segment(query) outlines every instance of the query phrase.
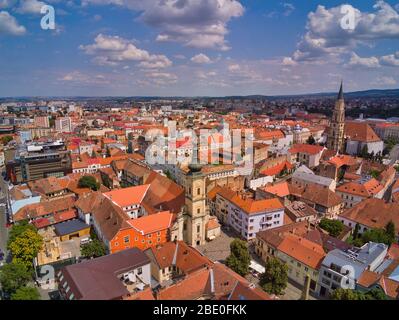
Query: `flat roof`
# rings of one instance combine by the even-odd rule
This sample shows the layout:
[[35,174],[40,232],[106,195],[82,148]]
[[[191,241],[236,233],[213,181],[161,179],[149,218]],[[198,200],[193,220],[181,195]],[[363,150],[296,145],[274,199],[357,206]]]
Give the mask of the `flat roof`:
[[62,236],[76,232],[88,228],[90,228],[90,226],[78,219],[74,219],[76,220],[72,220],[60,223],[55,225],[55,231],[58,236]]

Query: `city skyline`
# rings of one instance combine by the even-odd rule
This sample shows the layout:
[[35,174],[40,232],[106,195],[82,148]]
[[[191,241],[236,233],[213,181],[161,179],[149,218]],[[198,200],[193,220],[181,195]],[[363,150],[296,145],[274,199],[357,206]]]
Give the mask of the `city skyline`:
[[[357,11],[357,24],[355,30],[345,30],[340,27],[342,1],[307,1],[303,3],[296,1],[229,1],[221,0],[193,1],[155,1],[99,0],[69,1],[1,0],[0,8],[0,97],[19,96],[177,96],[286,95],[335,92],[341,79],[345,80],[346,92],[374,89],[398,89],[399,45],[399,5],[397,1],[364,1],[352,4]],[[45,4],[53,5],[56,13],[56,30],[42,30],[40,9]]]

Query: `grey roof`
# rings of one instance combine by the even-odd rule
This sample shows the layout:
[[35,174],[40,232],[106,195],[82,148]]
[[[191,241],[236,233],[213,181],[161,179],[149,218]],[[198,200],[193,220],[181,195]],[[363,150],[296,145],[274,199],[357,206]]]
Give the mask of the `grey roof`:
[[301,172],[297,170],[293,175],[292,177],[295,178],[303,180],[309,182],[325,186],[330,186],[334,181],[333,179],[317,175],[308,173],[303,171]]
[[70,234],[90,227],[90,226],[78,219],[74,219],[76,220],[72,220],[56,224],[55,227],[55,231],[58,236],[62,236]]
[[329,268],[331,264],[334,264],[341,267],[349,265],[353,267],[355,272],[354,279],[358,279],[363,272],[375,261],[383,254],[385,255],[388,249],[386,245],[377,243],[370,242],[359,249],[351,251],[351,250],[344,251],[337,249],[333,250],[327,254],[327,255],[321,264],[328,268]]
[[62,269],[64,277],[76,299],[83,300],[108,300],[117,299],[128,293],[128,291],[118,276],[150,263],[149,259],[142,251],[137,248],[132,248],[88,261],[68,266]]

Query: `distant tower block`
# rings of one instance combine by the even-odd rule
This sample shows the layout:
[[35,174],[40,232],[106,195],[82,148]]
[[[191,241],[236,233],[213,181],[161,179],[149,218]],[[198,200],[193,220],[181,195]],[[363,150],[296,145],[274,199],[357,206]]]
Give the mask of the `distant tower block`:
[[333,150],[343,153],[344,151],[344,140],[345,118],[345,104],[343,92],[343,84],[341,81],[341,85],[337,101],[336,101],[332,119],[330,125],[328,132],[327,143],[327,148]]

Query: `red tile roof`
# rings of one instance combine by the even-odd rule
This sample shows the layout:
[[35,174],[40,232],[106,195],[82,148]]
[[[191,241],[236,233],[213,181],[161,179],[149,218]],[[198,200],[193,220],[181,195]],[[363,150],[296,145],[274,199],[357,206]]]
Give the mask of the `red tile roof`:
[[138,218],[139,219],[132,219],[127,221],[128,224],[143,235],[149,234],[170,228],[173,220],[174,215],[169,212],[170,211],[162,212]]
[[302,144],[295,144],[290,150],[289,148],[289,153],[292,154],[301,153],[305,153],[311,155],[315,155],[321,153],[324,149],[324,147],[316,145]]
[[119,189],[104,193],[104,196],[113,201],[114,203],[123,208],[124,207],[141,204],[150,186],[148,185],[142,185],[121,189]]

